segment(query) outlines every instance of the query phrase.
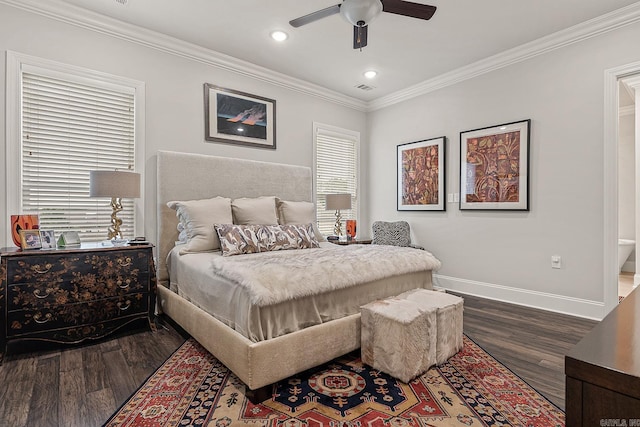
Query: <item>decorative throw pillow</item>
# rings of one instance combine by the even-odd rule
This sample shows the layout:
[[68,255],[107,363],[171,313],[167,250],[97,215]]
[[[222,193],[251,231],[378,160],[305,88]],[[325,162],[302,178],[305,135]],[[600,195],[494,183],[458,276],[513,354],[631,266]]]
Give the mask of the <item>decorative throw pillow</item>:
[[324,238],[316,226],[316,212],[314,203],[303,201],[286,201],[276,198],[278,208],[279,220],[279,224],[305,224],[312,223],[317,240],[324,240]]
[[233,223],[241,225],[251,225],[278,224],[276,208],[276,198],[273,196],[263,196],[256,198],[241,198],[235,199],[231,202],[231,206],[233,214]]
[[316,248],[320,245],[316,238],[311,224],[269,225],[247,225],[225,224],[215,224],[214,228],[219,238],[223,256],[227,256],[281,250]]
[[184,201],[172,201],[167,203],[168,207],[176,210],[176,214],[180,222],[183,226],[187,236],[187,242],[180,251],[180,254],[198,252],[212,251],[220,249],[220,243],[216,234],[213,229],[212,224],[217,223],[232,223],[231,198],[216,197],[211,199],[207,199]]
[[405,221],[388,222],[382,221],[375,221],[372,225],[373,237],[372,244],[389,245],[405,247],[410,246],[411,242],[410,233],[410,225]]

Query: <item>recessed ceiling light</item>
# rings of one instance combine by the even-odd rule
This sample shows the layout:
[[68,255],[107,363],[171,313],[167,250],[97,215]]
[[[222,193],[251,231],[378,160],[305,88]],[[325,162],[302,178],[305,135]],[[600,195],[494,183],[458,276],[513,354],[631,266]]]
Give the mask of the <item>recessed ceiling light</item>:
[[288,34],[283,31],[277,30],[278,31],[274,31],[270,34],[273,39],[280,42],[285,40],[288,38]]
[[364,75],[365,77],[371,79],[377,76],[377,72],[373,70],[369,70],[364,73]]

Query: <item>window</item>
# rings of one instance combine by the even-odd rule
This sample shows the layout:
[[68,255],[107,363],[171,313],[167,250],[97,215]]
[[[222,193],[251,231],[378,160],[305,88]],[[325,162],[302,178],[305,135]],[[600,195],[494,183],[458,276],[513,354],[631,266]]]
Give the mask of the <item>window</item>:
[[[78,231],[83,242],[106,240],[111,221],[110,198],[89,198],[89,170],[134,170],[141,173],[141,165],[137,131],[136,112],[141,84],[114,77],[15,54],[17,90],[17,129],[9,142],[13,155],[7,157],[7,168],[12,171],[9,176],[15,178],[17,187],[9,197],[12,213],[35,213],[39,215],[41,229],[52,229],[58,234],[64,231]],[[123,221],[121,228],[124,238],[133,238],[140,210],[134,199],[122,199],[123,209],[117,216]]]
[[357,219],[358,205],[358,167],[359,133],[322,124],[314,123],[314,163],[315,177],[314,181],[318,228],[325,235],[332,235],[335,222],[335,212],[326,210],[325,198],[327,194],[340,193],[349,193],[352,197],[352,209],[341,212],[343,219]]

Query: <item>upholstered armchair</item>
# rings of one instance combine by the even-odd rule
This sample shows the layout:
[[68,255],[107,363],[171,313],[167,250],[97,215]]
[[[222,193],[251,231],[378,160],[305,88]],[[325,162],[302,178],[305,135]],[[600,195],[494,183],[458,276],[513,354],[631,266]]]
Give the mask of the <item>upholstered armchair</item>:
[[424,250],[424,247],[417,245],[411,244],[410,227],[407,221],[388,222],[384,221],[375,221],[372,226],[373,237],[372,244],[389,245],[407,247],[411,247]]

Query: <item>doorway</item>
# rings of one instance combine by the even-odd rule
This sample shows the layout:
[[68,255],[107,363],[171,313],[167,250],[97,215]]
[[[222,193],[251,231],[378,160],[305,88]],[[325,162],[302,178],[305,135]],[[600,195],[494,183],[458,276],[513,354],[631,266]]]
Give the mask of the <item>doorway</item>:
[[633,289],[636,266],[636,215],[637,208],[636,195],[637,180],[635,123],[635,100],[636,96],[635,89],[626,83],[627,78],[623,78],[618,81],[618,137],[617,141],[618,153],[618,263],[619,270],[618,283],[618,296],[620,300],[628,295]]
[[[618,191],[618,141],[619,131],[618,127],[619,109],[619,81],[623,79],[629,80],[633,77],[634,83],[637,78],[640,86],[640,61],[619,67],[605,70],[604,141],[603,153],[604,167],[604,225],[603,294],[604,298],[603,317],[611,311],[619,302],[618,293],[619,270],[618,259],[619,222]],[[634,217],[637,218],[640,213],[638,198],[636,198]],[[634,286],[640,282],[640,275],[636,272],[633,278]],[[634,184],[638,181],[640,173],[636,173]],[[637,230],[634,235],[638,236]],[[630,86],[635,87],[635,83]]]

